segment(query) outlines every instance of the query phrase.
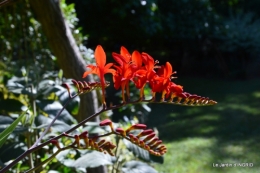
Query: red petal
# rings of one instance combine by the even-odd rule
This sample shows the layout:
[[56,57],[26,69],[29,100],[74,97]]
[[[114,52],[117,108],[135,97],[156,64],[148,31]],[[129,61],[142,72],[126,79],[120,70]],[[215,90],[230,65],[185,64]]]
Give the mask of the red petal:
[[85,72],[84,71],[83,78],[84,78],[89,74],[93,73],[94,74],[99,75],[99,71],[97,67],[93,65],[89,65],[86,67],[90,68],[90,70]]
[[87,75],[92,73],[92,69],[91,71],[88,71],[84,72],[83,77],[81,78],[85,78]]
[[127,62],[125,58],[121,55],[113,52],[112,55],[115,61],[121,66],[123,66],[124,63],[127,64]]
[[154,68],[154,60],[150,55],[146,53],[142,53],[142,57],[145,65],[146,65],[146,69],[149,71],[152,71]]
[[137,67],[141,67],[142,65],[142,59],[141,55],[138,51],[134,51],[132,55],[132,60],[133,62]]
[[168,62],[166,62],[165,69],[164,77],[168,77],[167,78],[171,76],[172,74],[172,67],[170,63]]
[[116,71],[114,69],[110,69],[111,66],[113,66],[113,63],[109,63],[105,66],[104,71],[104,73],[110,73],[114,74]]
[[96,63],[100,69],[101,68],[104,67],[106,63],[106,55],[102,47],[103,46],[98,45],[95,50],[95,55]]
[[125,58],[126,62],[130,62],[131,56],[127,49],[123,46],[122,45],[120,52],[121,55]]

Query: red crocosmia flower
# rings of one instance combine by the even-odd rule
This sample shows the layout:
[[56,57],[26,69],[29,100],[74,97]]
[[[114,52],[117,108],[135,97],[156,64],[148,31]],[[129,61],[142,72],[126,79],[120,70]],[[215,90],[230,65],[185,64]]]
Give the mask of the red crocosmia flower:
[[142,66],[142,58],[141,54],[137,51],[134,51],[132,55],[132,61],[133,65],[132,67],[133,73],[134,71],[133,77],[132,79],[135,85],[138,89],[141,89],[140,93],[140,97],[143,97],[143,90],[145,85],[147,81],[147,70],[143,67]]
[[127,49],[123,46],[121,46],[120,53],[120,55],[122,55],[128,64],[131,60],[131,55]]
[[[121,55],[116,53],[112,53],[112,55],[115,60],[119,65],[120,66],[114,65],[115,69],[116,67],[116,72],[113,76],[114,87],[117,89],[121,86],[123,100],[125,103],[125,99],[124,92],[127,85],[128,87],[129,82],[132,77],[132,70],[130,66],[130,61],[126,60],[124,56]],[[129,90],[127,86],[127,93],[129,93]]]
[[147,71],[146,75],[147,81],[148,81],[153,92],[153,94],[154,96],[156,92],[161,92],[162,90],[162,84],[163,78],[157,75],[154,69],[159,67],[157,66],[155,66],[157,62],[154,62],[154,60],[151,56],[146,53],[142,53],[143,63],[144,61],[145,66],[145,70]]
[[105,103],[105,80],[104,76],[106,73],[110,73],[114,74],[116,70],[109,68],[113,66],[113,63],[110,63],[106,64],[106,55],[102,47],[103,46],[98,45],[95,50],[95,54],[96,66],[92,65],[87,65],[88,69],[89,67],[90,69],[91,70],[84,72],[83,77],[84,78],[89,74],[95,74],[99,76],[101,82],[102,90],[102,103],[106,104]]
[[150,81],[154,76],[156,73],[154,70],[154,68],[157,68],[157,66],[154,66],[158,63],[156,62],[155,62],[153,58],[148,54],[146,53],[142,53],[142,55],[143,61],[145,65],[145,69],[147,72],[147,79],[150,83]]
[[143,69],[139,69],[141,70],[137,70],[134,75],[133,78],[133,80],[135,84],[136,88],[141,89],[144,87],[147,81],[147,76],[146,78],[147,72],[147,71]]
[[141,54],[137,51],[134,51],[132,54],[131,61],[133,65],[132,67],[134,71],[135,71],[141,68],[142,66],[142,58]]
[[[165,66],[161,66],[157,72],[154,76],[150,83],[151,83],[151,87],[153,92],[162,92],[162,98],[164,98],[165,94],[169,93],[170,92],[169,90],[171,82],[172,75],[176,73],[177,72],[172,72],[172,67],[170,63],[168,62],[166,62]],[[152,94],[155,95],[155,93]]]
[[167,92],[165,96],[167,99],[170,95],[172,97],[178,95],[179,95],[183,93],[183,87],[181,85],[177,85],[173,82],[170,82],[168,85],[166,92]]
[[120,52],[120,54],[114,53],[112,53],[112,55],[115,60],[119,65],[120,66],[114,65],[115,69],[116,67],[116,72],[113,76],[114,85],[117,90],[121,85],[121,87],[123,100],[125,103],[125,96],[124,94],[126,89],[126,93],[128,97],[130,96],[129,89],[129,83],[132,79],[134,75],[135,71],[137,71],[137,69],[141,68],[142,64],[142,60],[141,55],[139,52],[135,51],[133,52],[132,57],[126,48],[122,46]]
[[183,87],[180,85],[176,85],[175,83],[171,82],[170,81],[169,90],[171,92],[178,93],[178,94],[183,92]]
[[161,69],[160,67],[157,73],[157,75],[164,78],[163,85],[168,85],[168,82],[170,82],[171,76],[177,72],[172,72],[172,67],[170,63],[168,62],[166,62],[165,66],[161,66]]
[[[134,59],[134,56],[132,56],[132,61],[136,62],[135,63],[135,70],[136,70],[133,77],[133,82],[134,80],[135,85],[139,90],[140,88],[140,97],[141,99],[144,95],[144,89],[146,82],[149,82],[150,86],[154,86],[154,77],[158,76],[155,71],[154,69],[158,67],[156,65],[158,62],[153,59],[150,55],[146,53],[142,53],[140,59],[140,54],[136,53]],[[142,66],[142,63],[144,63],[144,66]]]

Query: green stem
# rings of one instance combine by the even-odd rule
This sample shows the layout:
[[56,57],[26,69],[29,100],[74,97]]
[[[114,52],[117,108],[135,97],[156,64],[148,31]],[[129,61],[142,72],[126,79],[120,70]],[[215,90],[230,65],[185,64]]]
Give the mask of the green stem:
[[112,169],[112,173],[114,173],[115,168],[116,164],[115,166],[116,162],[118,166],[118,162],[120,155],[118,157],[118,153],[117,153],[119,145],[120,139],[120,138],[118,135],[116,138],[116,146],[117,146],[115,151],[115,155],[116,159],[115,163]]

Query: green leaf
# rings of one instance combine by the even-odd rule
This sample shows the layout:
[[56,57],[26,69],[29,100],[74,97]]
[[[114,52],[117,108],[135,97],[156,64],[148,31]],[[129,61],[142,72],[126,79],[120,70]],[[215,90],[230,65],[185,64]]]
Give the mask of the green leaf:
[[[55,117],[58,113],[63,107],[60,103],[61,102],[50,100],[37,100],[36,103],[39,108],[43,111],[49,115],[49,117]],[[76,121],[66,109],[64,109],[61,114],[57,119],[63,121],[68,124],[72,124]]]
[[[2,132],[14,122],[14,121],[11,117],[2,115],[0,115],[0,133]],[[28,130],[28,128],[27,127],[23,127],[18,125],[14,130],[12,133],[22,133]],[[22,123],[22,120],[21,121]]]
[[140,159],[146,162],[150,162],[163,163],[164,161],[163,156],[155,156],[150,154],[147,150],[143,149],[136,145],[125,139],[122,141],[124,142],[126,146],[129,151],[133,152],[134,155]]
[[[56,120],[51,127],[53,132],[64,132],[70,129],[72,127],[70,126],[64,122],[59,120]],[[47,117],[46,117],[42,115],[38,115],[36,118],[36,122],[40,124],[39,125],[37,128],[39,129],[48,127],[48,126],[52,121],[54,119]]]
[[22,78],[18,78],[20,77],[13,76],[9,81],[8,79],[7,85],[6,85],[9,91],[16,94],[21,94],[22,90],[24,89],[24,85],[20,84],[23,83],[24,79]]
[[[116,158],[111,156],[107,154],[102,153],[94,150],[78,150],[81,156],[78,159],[74,160],[70,157],[68,156],[73,155],[77,154],[76,153],[75,150],[71,149],[69,149],[67,150],[61,151],[56,157],[57,160],[68,167],[81,168],[93,168],[98,167],[102,165],[112,165],[115,161]],[[53,150],[54,152],[58,150],[55,147]]]
[[92,151],[90,150],[81,157],[76,160],[73,165],[76,168],[93,168],[98,167],[102,165],[109,165],[113,164],[113,162],[115,158],[107,154],[102,153],[97,151]]
[[131,173],[129,172],[138,173],[159,173],[156,170],[147,164],[139,161],[130,161],[128,162],[127,162],[123,165],[122,169],[123,173]]
[[23,117],[27,111],[28,109],[22,113],[14,122],[1,133],[0,134],[0,149],[8,137],[14,130]]

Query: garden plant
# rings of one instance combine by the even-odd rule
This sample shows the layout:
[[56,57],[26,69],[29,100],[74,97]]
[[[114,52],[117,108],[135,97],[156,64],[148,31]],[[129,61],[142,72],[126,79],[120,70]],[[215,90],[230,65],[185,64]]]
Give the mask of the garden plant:
[[[105,165],[103,157],[109,156],[113,163],[112,172],[128,172],[132,169],[144,169],[147,173],[156,171],[148,165],[138,161],[134,162],[125,163],[124,168],[120,168],[116,162],[120,162],[118,154],[119,139],[123,139],[129,148],[132,148],[133,153],[140,156],[140,153],[144,153],[148,159],[154,157],[160,158],[167,153],[167,148],[158,137],[156,132],[152,129],[147,128],[145,124],[137,123],[130,123],[124,126],[113,122],[107,118],[103,119],[97,126],[106,130],[99,132],[92,133],[87,124],[94,118],[110,110],[118,109],[130,105],[144,103],[168,104],[167,106],[175,105],[186,106],[206,106],[215,105],[217,102],[208,98],[185,92],[182,86],[178,85],[173,82],[176,73],[168,61],[164,65],[160,65],[158,61],[153,59],[149,54],[136,51],[130,54],[126,48],[122,46],[119,53],[111,53],[115,63],[106,63],[106,54],[103,49],[99,44],[95,50],[94,55],[96,64],[87,65],[88,71],[84,72],[83,77],[84,78],[91,74],[96,75],[99,79],[94,82],[79,81],[72,79],[72,84],[66,83],[61,84],[68,95],[68,99],[63,103],[63,107],[58,111],[51,121],[46,119],[46,116],[41,116],[45,123],[32,130],[37,133],[35,141],[18,157],[1,168],[0,172],[3,173],[14,169],[15,164],[17,169],[30,159],[33,163],[33,155],[40,150],[44,149],[49,152],[47,157],[24,168],[22,171],[28,172],[32,172],[45,169],[51,161],[64,153],[68,158],[69,152],[78,151],[72,155],[77,155],[77,159],[66,164],[78,171],[82,168],[86,168],[88,162],[92,164],[90,167]],[[80,122],[61,130],[55,131],[55,127],[65,125],[61,121],[65,108],[79,96],[98,89],[101,89],[101,107],[99,111]],[[5,143],[15,129],[20,121],[26,121],[26,110],[8,127],[0,134],[0,142],[1,146]],[[106,103],[106,88],[112,85],[117,89],[121,89],[121,103],[116,105]],[[132,99],[129,86],[133,84],[139,91],[139,98],[135,100]],[[102,163],[93,163],[97,153],[104,153],[107,155],[102,155],[100,159]],[[105,74],[112,74],[113,83],[105,80]],[[145,88],[148,88],[151,94],[150,96],[145,94]],[[53,87],[52,90],[44,90],[45,94],[53,92]],[[114,140],[109,136],[115,136]],[[52,152],[50,152],[49,148],[53,148]],[[77,89],[74,92],[73,88]]]

